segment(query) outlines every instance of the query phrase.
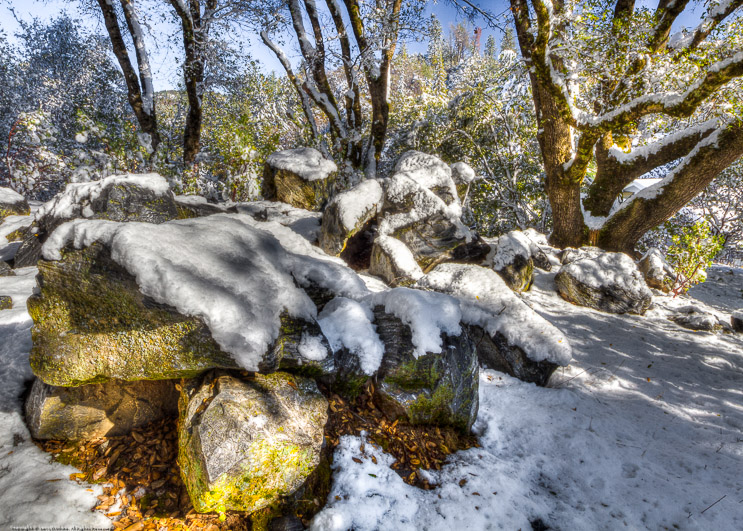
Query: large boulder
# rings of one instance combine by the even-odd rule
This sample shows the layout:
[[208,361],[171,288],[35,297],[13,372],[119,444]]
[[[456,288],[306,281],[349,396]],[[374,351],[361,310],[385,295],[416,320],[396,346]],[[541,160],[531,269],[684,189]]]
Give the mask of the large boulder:
[[675,274],[673,268],[668,264],[660,250],[652,246],[640,260],[638,264],[639,269],[649,287],[668,293],[674,285],[675,279]]
[[298,208],[309,210],[319,210],[326,204],[334,189],[337,173],[337,166],[333,161],[325,159],[320,152],[312,148],[307,147],[280,151],[269,155],[264,168],[263,181],[263,195],[266,200],[284,202]]
[[485,263],[494,269],[493,270],[501,276],[510,289],[519,292],[527,291],[532,284],[534,264],[532,258],[531,241],[519,231],[510,231],[491,243],[492,250]]
[[436,156],[412,150],[403,154],[398,160],[395,166],[395,172],[404,174],[423,188],[431,191],[448,205],[459,202],[456,186],[453,176],[452,168]]
[[449,263],[440,265],[418,281],[417,286],[426,289],[438,291],[455,296],[460,302],[463,326],[474,343],[480,363],[486,367],[507,373],[522,380],[546,386],[551,375],[557,367],[567,365],[572,357],[571,347],[565,335],[533,310],[506,285],[502,278],[490,269],[474,265]]
[[588,251],[583,253],[575,252],[576,257],[561,267],[555,278],[558,291],[563,298],[572,303],[610,313],[631,313],[643,315],[650,306],[652,295],[634,261],[628,256],[622,253]]
[[157,224],[179,218],[179,211],[168,183],[162,176],[154,174],[136,174],[110,176],[99,181],[68,184],[63,192],[41,207],[37,213],[35,223],[28,231],[26,237],[15,255],[15,267],[35,266],[41,256],[41,247],[51,233],[64,222],[77,218],[96,219],[125,222],[137,221]]
[[298,492],[320,462],[328,404],[311,379],[277,373],[241,378],[218,372],[207,375],[202,383],[184,385],[179,404],[178,460],[182,476],[195,510],[201,512],[236,510],[250,513],[262,509]]
[[712,331],[721,329],[722,325],[714,314],[694,305],[687,305],[677,309],[668,319],[687,329],[698,331]]
[[203,320],[179,314],[174,308],[156,302],[141,293],[134,277],[110,257],[111,253],[104,245],[96,244],[81,250],[67,250],[60,261],[39,261],[39,292],[28,299],[27,304],[35,325],[32,330],[33,344],[30,361],[34,373],[47,384],[58,386],[72,386],[102,382],[110,379],[131,380],[191,377],[214,367],[237,367],[235,361],[218,347]]
[[6,217],[12,215],[26,215],[30,214],[30,208],[25,198],[10,188],[0,187],[0,222]]
[[478,364],[474,343],[464,330],[459,336],[441,334],[442,347],[439,353],[428,352],[423,355],[416,355],[410,327],[395,315],[385,312],[383,307],[374,307],[374,318],[376,331],[384,346],[384,354],[376,378],[377,386],[375,398],[381,410],[391,419],[404,418],[413,423],[453,426],[467,433],[476,419],[478,408]]
[[33,437],[37,439],[86,440],[102,437],[127,434],[133,429],[166,417],[174,416],[177,412],[178,396],[174,381],[170,380],[127,382],[118,381],[75,387],[57,387],[48,385],[36,378],[26,402],[26,422]]
[[413,283],[424,274],[410,249],[401,241],[389,236],[382,235],[375,238],[372,248],[369,270],[370,274],[380,277],[388,284],[392,286],[405,286]]
[[327,253],[334,256],[339,256],[344,250],[349,239],[355,235],[380,212],[383,200],[383,187],[377,179],[367,179],[350,189],[335,196],[324,210],[322,218],[322,227],[319,240],[320,247]]

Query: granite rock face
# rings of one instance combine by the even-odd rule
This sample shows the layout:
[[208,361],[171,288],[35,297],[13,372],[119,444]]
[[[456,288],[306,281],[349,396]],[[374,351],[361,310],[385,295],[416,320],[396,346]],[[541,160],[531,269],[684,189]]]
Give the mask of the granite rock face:
[[324,438],[323,432],[328,416],[326,399],[320,394],[314,381],[280,372],[272,374],[241,378],[218,372],[206,374],[202,382],[184,386],[179,403],[179,462],[181,474],[196,511],[203,512],[232,510],[254,512],[299,491],[320,462]]
[[53,387],[36,378],[26,403],[26,419],[32,436],[37,439],[87,440],[105,436],[123,435],[138,427],[177,414],[178,393],[173,380],[127,382],[115,381],[77,387]]

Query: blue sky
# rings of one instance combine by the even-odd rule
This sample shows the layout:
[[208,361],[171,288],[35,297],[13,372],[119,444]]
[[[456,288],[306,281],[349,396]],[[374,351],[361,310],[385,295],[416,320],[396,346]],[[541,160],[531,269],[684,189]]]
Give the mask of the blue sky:
[[[33,17],[44,19],[50,19],[65,11],[74,18],[80,20],[82,25],[98,33],[105,34],[103,23],[90,16],[82,14],[77,7],[77,2],[66,0],[4,0],[0,0],[0,29],[11,39],[19,27],[9,8],[14,9],[17,16],[24,20],[29,20]],[[160,90],[175,87],[181,76],[179,50],[149,42],[149,46],[156,90]],[[283,73],[281,66],[273,55],[263,44],[257,36],[246,34],[241,37],[246,43],[246,48],[254,59],[258,60],[268,69]],[[429,3],[428,13],[435,13],[441,22],[446,33],[448,26],[463,19],[454,7],[445,2]],[[682,16],[675,25],[675,29],[682,25],[695,26],[704,9],[701,3],[696,3],[694,10]],[[480,4],[498,15],[507,9],[507,0],[483,0]],[[154,33],[172,33],[175,28],[165,22],[153,26]],[[408,50],[412,52],[425,51],[426,43],[407,42]],[[482,39],[483,46],[488,35],[493,34],[500,40],[500,35],[485,26]],[[655,1],[643,0],[640,5],[655,5]],[[479,25],[486,26],[481,21]]]
[[[16,16],[27,21],[35,17],[48,20],[66,11],[70,16],[81,21],[82,25],[98,33],[105,34],[105,28],[101,22],[90,16],[82,14],[77,7],[77,3],[63,0],[48,0],[44,2],[36,0],[0,0],[0,28],[12,41],[14,34],[20,27],[9,9],[15,9]],[[179,51],[162,45],[156,47],[153,42],[148,42],[156,89],[160,90],[174,87],[179,81],[181,73],[179,65]],[[246,44],[246,48],[252,57],[262,63],[268,69],[283,73],[283,69],[275,57],[257,37],[247,34],[242,37]],[[441,22],[446,33],[449,24],[464,20],[451,5],[439,3],[428,6],[428,13],[434,12]],[[408,50],[412,52],[425,51],[426,43],[407,42]],[[173,32],[174,26],[161,22],[154,27],[154,33],[163,32]],[[489,8],[499,13],[503,12],[506,6],[505,0],[495,0],[492,6],[503,6],[498,10],[493,7]],[[483,45],[488,35],[495,32],[485,27],[482,40]],[[484,5],[492,2],[483,2]],[[478,25],[485,26],[484,22]]]

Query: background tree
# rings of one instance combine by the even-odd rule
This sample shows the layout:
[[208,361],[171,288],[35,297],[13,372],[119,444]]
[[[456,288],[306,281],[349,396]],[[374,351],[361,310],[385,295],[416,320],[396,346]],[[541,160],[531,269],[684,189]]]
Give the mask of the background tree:
[[[552,244],[563,247],[594,243],[606,249],[632,252],[639,237],[677,212],[743,153],[743,127],[740,94],[743,71],[743,35],[739,0],[711,1],[698,28],[671,36],[671,25],[690,3],[661,1],[656,10],[636,9],[633,1],[621,0],[608,7],[603,2],[551,2],[547,0],[510,0],[521,53],[529,69],[538,126],[538,138],[545,170],[545,186],[553,212]],[[640,176],[669,163],[673,168],[660,183],[642,191],[613,211],[612,206],[624,187]],[[590,182],[585,180],[590,171],[595,174]]]

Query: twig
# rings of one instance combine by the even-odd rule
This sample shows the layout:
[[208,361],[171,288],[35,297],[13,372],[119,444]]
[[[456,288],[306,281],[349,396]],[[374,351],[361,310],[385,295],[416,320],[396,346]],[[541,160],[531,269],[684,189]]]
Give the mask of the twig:
[[702,514],[715,505],[724,499],[727,495],[723,495],[723,496],[706,508],[702,511],[701,512],[700,514]]

